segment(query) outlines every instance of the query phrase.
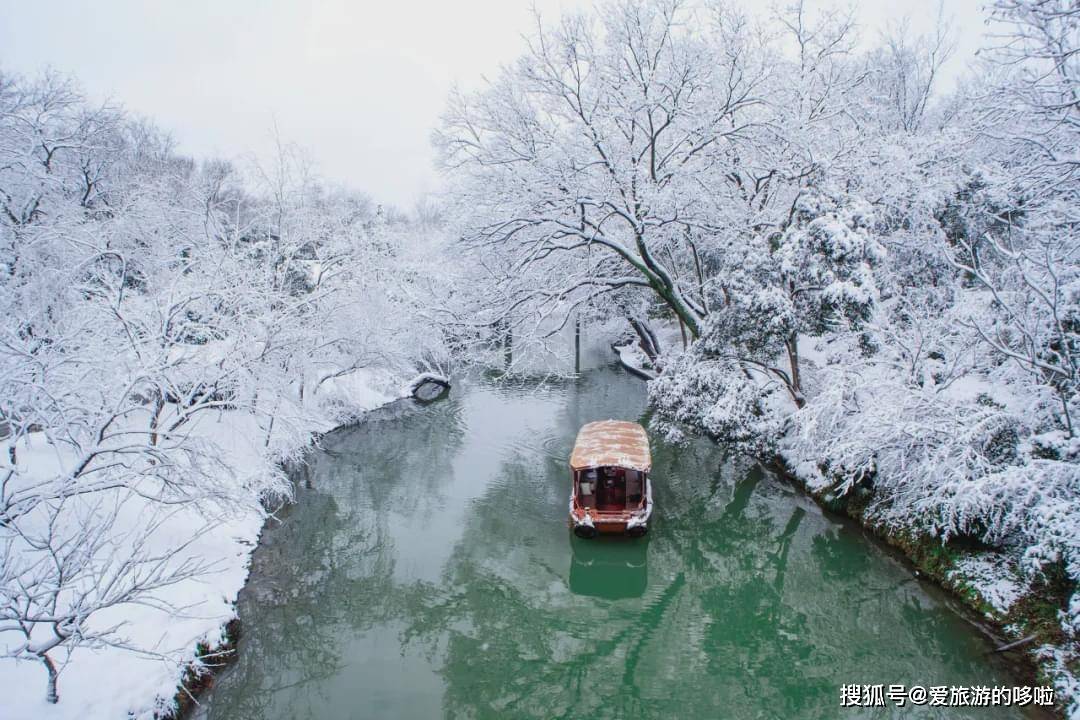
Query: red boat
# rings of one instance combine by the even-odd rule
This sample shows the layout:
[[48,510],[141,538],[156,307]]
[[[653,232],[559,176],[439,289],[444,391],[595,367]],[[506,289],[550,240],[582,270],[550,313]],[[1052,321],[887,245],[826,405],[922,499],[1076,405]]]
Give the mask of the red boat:
[[571,524],[578,537],[593,538],[599,533],[625,534],[636,537],[646,534],[653,506],[650,481],[651,455],[647,434],[640,424],[626,421],[609,420],[587,423],[579,432],[570,461],[573,483],[569,507]]

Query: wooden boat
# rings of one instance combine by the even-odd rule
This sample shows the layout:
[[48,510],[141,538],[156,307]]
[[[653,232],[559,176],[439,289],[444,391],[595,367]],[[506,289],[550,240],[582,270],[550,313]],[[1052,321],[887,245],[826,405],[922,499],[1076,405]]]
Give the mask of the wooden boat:
[[624,421],[608,420],[585,424],[580,430],[570,460],[572,475],[572,490],[569,507],[571,525],[578,536],[588,538],[604,533],[626,534],[637,537],[646,534],[653,506],[651,488],[648,476],[651,468],[651,456],[647,434],[640,424]]

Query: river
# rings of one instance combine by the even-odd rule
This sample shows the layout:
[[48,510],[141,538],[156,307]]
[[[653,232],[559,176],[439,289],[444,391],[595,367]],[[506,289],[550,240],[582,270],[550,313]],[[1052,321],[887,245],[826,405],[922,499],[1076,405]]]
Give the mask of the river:
[[575,539],[567,529],[568,454],[579,426],[594,419],[643,419],[647,412],[641,381],[613,368],[598,368],[570,381],[545,384],[494,384],[477,378],[455,388],[448,399],[423,407],[398,407],[327,435],[302,472],[296,500],[264,533],[238,607],[243,626],[237,661],[224,670],[199,713],[210,720],[372,718],[648,718],[1021,717],[1014,709],[928,707],[870,711],[840,707],[840,684],[971,685],[1017,684],[1007,667],[987,654],[990,643],[937,592],[851,524],[825,515],[807,497],[750,461],[726,456],[722,448],[703,441],[675,447],[653,439],[655,514],[646,539]]

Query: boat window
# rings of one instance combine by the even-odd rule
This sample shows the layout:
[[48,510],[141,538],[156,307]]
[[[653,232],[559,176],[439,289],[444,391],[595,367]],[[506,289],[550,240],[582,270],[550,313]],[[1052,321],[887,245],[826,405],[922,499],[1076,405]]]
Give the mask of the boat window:
[[623,468],[611,467],[605,467],[602,471],[602,480],[596,489],[597,493],[597,507],[602,511],[622,510],[626,503],[625,474]]
[[626,487],[627,501],[631,504],[636,504],[640,503],[642,496],[642,473],[634,470],[626,470]]

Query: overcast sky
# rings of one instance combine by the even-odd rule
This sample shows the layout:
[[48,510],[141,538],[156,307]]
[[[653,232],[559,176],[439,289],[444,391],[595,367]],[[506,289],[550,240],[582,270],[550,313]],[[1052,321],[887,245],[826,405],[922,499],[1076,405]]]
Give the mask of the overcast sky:
[[[306,148],[325,177],[406,209],[422,194],[439,188],[428,139],[454,82],[472,88],[522,51],[522,34],[530,31],[533,5],[546,17],[555,18],[562,10],[590,5],[589,0],[439,0],[423,2],[404,0],[186,0],[174,2],[140,0],[57,1],[53,0],[0,0],[0,68],[28,76],[48,67],[75,75],[94,98],[111,98],[169,130],[186,154],[234,158],[268,151],[275,122],[282,137]],[[959,46],[944,79],[951,83],[973,55],[983,31],[981,0],[945,0],[945,12],[954,18]],[[864,0],[857,4],[865,35],[873,35],[902,12],[910,13],[913,28],[926,28],[936,14],[936,0]]]

